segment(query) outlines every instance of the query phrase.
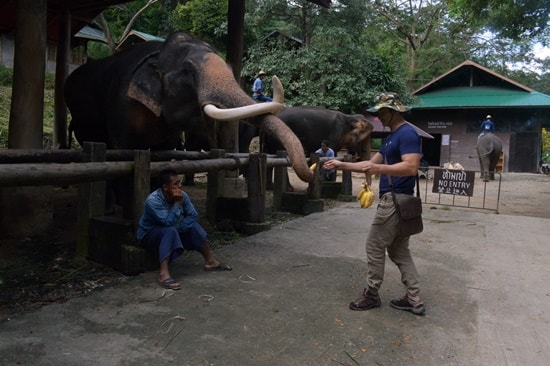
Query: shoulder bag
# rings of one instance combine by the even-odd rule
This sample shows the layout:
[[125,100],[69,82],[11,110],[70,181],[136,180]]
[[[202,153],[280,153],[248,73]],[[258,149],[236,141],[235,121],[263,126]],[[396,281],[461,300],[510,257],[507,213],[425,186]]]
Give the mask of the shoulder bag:
[[416,178],[416,195],[400,197],[398,200],[394,192],[391,178],[388,174],[388,179],[395,206],[399,217],[398,230],[399,236],[409,236],[417,234],[423,231],[422,208],[422,203],[419,190],[419,178],[417,173]]

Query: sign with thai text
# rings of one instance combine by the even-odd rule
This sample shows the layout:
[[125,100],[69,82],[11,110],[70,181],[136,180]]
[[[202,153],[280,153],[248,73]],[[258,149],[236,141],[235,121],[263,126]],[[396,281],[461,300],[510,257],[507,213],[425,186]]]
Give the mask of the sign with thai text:
[[454,122],[448,121],[428,121],[427,124],[428,129],[444,129],[452,127],[453,123]]
[[442,169],[434,169],[434,175],[432,192],[434,193],[455,195],[464,196],[473,196],[474,183],[475,179],[475,172],[473,171]]

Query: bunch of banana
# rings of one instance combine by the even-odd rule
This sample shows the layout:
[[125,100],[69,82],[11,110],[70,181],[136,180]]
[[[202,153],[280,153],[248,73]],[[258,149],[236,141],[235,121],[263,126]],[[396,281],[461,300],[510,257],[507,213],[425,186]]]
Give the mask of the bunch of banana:
[[358,201],[360,201],[361,208],[367,208],[371,206],[374,201],[374,193],[366,182],[362,182],[362,190],[358,193],[357,198]]

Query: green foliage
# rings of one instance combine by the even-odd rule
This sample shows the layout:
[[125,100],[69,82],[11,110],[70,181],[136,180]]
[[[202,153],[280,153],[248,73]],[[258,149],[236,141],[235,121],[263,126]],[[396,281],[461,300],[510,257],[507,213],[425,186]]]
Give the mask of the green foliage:
[[283,41],[267,42],[250,48],[243,69],[243,74],[251,84],[258,70],[263,69],[270,75],[277,75],[281,80],[285,89],[285,102],[291,105],[310,105],[319,106],[348,113],[361,113],[379,92],[390,90],[405,95],[407,91],[402,81],[395,77],[395,73],[388,63],[379,57],[367,54],[351,38],[348,32],[335,28],[323,28],[317,30],[313,37],[314,45],[289,50]]
[[228,0],[194,0],[176,6],[170,16],[170,22],[172,27],[178,30],[186,31],[195,35],[211,44],[217,49],[222,52],[226,50],[227,34],[227,20]]
[[447,0],[450,8],[450,15],[460,18],[472,25],[478,26],[482,25],[487,27],[492,31],[498,33],[500,37],[508,38],[519,40],[523,37],[533,38],[539,36],[545,32],[549,25],[550,9],[550,5],[548,1],[533,0]]
[[99,59],[107,57],[111,55],[111,51],[107,45],[102,43],[96,42],[89,42],[88,47],[87,53],[89,59]]
[[5,148],[8,144],[8,139],[9,121],[11,98],[11,86],[9,87],[2,85],[0,88],[0,148]]
[[548,162],[550,162],[550,131],[544,128],[542,128],[542,158],[546,160]]
[[[7,148],[8,144],[8,133],[12,91],[13,69],[0,66],[0,148]],[[45,82],[44,99],[43,126],[43,130],[44,148],[51,147],[54,119],[54,81],[55,79],[53,74],[46,74]]]
[[0,86],[9,86],[11,87],[13,83],[13,70],[10,68],[5,67],[1,65],[0,66]]

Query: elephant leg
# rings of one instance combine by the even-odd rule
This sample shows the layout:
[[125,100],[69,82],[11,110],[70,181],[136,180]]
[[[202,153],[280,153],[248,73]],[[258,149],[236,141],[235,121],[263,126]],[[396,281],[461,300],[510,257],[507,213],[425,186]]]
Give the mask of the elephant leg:
[[495,180],[495,173],[497,164],[500,157],[500,153],[497,154],[496,152],[490,157],[489,174],[489,179],[491,180]]

